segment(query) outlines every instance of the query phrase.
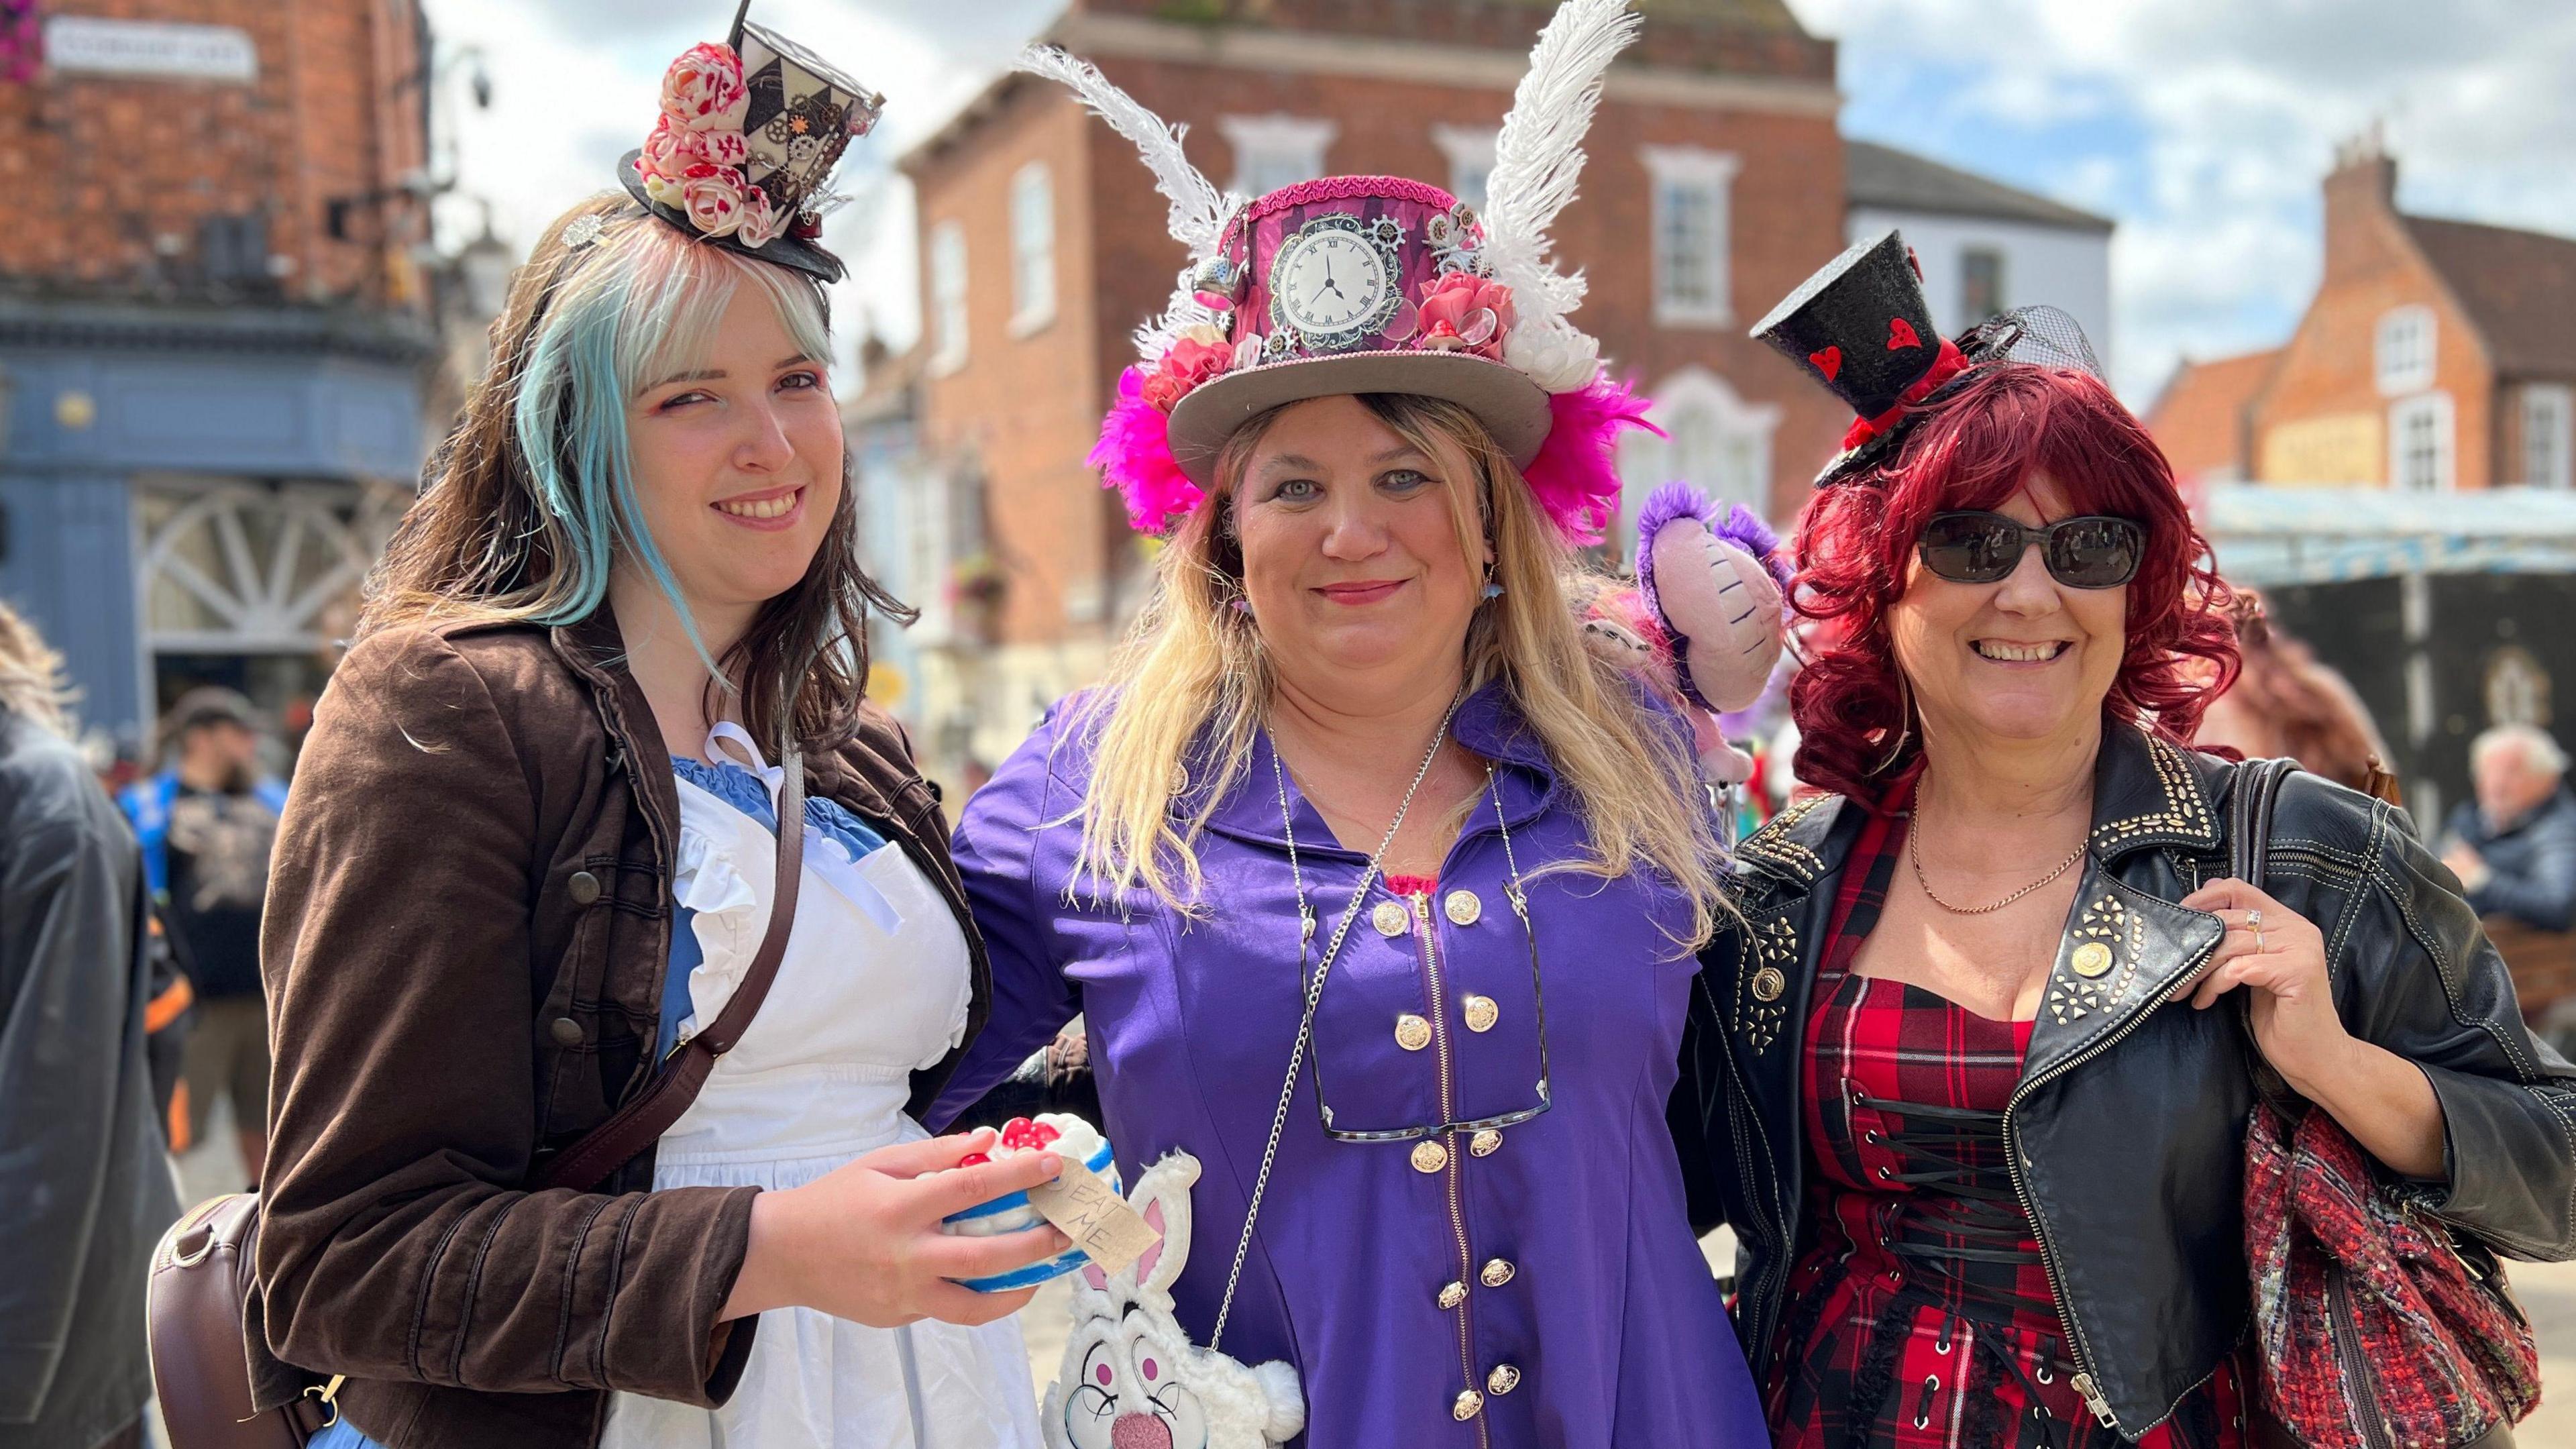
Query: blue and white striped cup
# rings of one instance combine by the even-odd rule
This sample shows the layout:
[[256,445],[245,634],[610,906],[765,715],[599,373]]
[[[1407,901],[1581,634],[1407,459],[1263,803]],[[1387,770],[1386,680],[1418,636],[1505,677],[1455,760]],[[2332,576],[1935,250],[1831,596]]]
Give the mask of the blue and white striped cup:
[[[941,1230],[950,1234],[973,1237],[997,1236],[1037,1226],[1046,1221],[1023,1191],[1016,1191],[944,1218]],[[1007,1292],[1038,1285],[1070,1273],[1089,1261],[1088,1254],[1078,1247],[1052,1258],[1005,1273],[957,1282],[977,1292],[994,1293]],[[1110,1146],[1105,1139],[1083,1166],[1106,1182],[1113,1192],[1123,1192],[1123,1184]]]

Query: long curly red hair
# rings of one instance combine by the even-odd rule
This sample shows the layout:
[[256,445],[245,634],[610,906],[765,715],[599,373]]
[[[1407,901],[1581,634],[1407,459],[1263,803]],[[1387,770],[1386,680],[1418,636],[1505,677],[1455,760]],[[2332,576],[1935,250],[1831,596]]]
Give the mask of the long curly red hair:
[[2006,362],[1990,368],[1924,410],[1891,460],[1867,474],[1820,491],[1803,513],[1797,541],[1797,610],[1830,638],[1792,683],[1789,701],[1802,738],[1793,765],[1799,779],[1877,809],[1920,768],[1920,748],[1886,624],[1886,612],[1905,592],[1918,532],[1939,511],[1999,508],[2037,474],[2054,479],[2074,512],[2128,517],[2146,525],[2145,557],[2128,587],[2125,657],[2102,705],[2108,722],[2143,724],[2176,743],[2189,741],[2207,704],[2239,669],[2228,589],[2211,566],[2211,549],[2191,518],[2166,459],[2145,428],[2097,379],[2080,372]]

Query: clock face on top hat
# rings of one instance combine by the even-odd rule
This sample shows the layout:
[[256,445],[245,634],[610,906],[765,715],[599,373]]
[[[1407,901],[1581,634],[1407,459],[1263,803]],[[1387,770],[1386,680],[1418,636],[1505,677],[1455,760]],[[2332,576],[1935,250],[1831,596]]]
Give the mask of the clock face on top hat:
[[1335,215],[1313,220],[1291,237],[1274,257],[1269,281],[1274,321],[1294,328],[1310,347],[1330,348],[1351,346],[1383,328],[1396,309],[1397,287],[1391,247],[1354,217]]

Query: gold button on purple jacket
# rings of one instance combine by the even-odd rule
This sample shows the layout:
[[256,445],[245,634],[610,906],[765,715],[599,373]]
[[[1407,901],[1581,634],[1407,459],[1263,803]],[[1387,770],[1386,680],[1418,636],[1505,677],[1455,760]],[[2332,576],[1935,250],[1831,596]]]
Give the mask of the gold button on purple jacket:
[[[1244,1363],[1283,1359],[1300,1371],[1310,1445],[1701,1446],[1753,1449],[1769,1440],[1717,1287],[1690,1231],[1676,1150],[1664,1122],[1696,959],[1675,943],[1689,928],[1689,901],[1651,871],[1614,879],[1545,870],[1583,851],[1584,823],[1498,686],[1462,703],[1453,730],[1496,774],[1443,863],[1436,894],[1404,901],[1411,928],[1391,937],[1369,927],[1388,887],[1373,883],[1334,963],[1221,1349]],[[1140,891],[1112,899],[1071,878],[1089,759],[1081,695],[1059,705],[963,811],[954,852],[993,962],[993,1014],[929,1118],[936,1127],[994,1085],[1082,1012],[1109,1132],[1126,1178],[1176,1148],[1200,1158],[1190,1260],[1173,1288],[1181,1325],[1206,1344],[1267,1138],[1300,1015],[1299,916],[1270,741],[1261,736],[1198,841],[1206,905],[1194,920]],[[1320,948],[1341,924],[1366,855],[1342,848],[1290,780],[1286,793]],[[1507,910],[1461,926],[1440,903],[1454,889],[1507,901],[1506,828],[1529,903],[1530,932]],[[1544,1104],[1546,1112],[1508,1127],[1502,1151],[1473,1155],[1474,1125]],[[1408,1051],[1388,1025],[1410,1015],[1434,1023],[1433,1050]],[[1426,1170],[1406,1130],[1444,1126],[1442,1161]],[[1499,1004],[1490,1031],[1464,1029],[1469,997]],[[1190,761],[1197,790],[1216,787],[1214,762]],[[1469,1422],[1454,1409],[1471,1392],[1484,1400]]]

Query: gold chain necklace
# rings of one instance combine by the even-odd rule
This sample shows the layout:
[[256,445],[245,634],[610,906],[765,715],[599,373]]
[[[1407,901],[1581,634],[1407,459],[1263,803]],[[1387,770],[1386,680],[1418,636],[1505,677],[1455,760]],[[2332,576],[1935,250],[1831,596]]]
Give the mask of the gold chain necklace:
[[1967,916],[1990,914],[2011,905],[2055,880],[2084,857],[2090,844],[2079,844],[2075,851],[2038,879],[1987,905],[1966,907],[1950,904],[1931,889],[1920,862],[1919,843],[1921,832],[1909,823],[1907,844],[1908,856],[1916,879],[1925,896],[1942,909],[1953,914]]

